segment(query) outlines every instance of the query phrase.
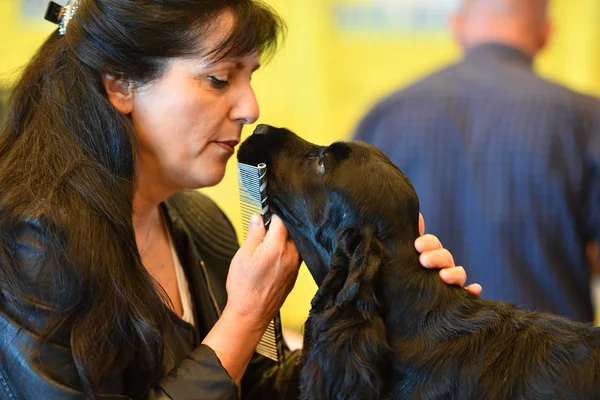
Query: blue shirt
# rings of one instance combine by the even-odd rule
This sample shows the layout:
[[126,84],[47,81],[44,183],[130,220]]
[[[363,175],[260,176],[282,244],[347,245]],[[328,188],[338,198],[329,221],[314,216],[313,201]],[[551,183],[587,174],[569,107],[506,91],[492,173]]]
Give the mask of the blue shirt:
[[581,321],[594,321],[593,308],[590,292],[590,269],[586,259],[585,246],[587,242],[600,239],[600,104],[597,99],[577,93],[536,76],[531,67],[532,59],[518,50],[501,44],[486,44],[474,48],[460,61],[386,98],[373,108],[357,128],[354,139],[372,143],[384,151],[411,180],[417,191],[428,230],[436,235],[452,253],[457,264],[465,265],[470,280],[483,284],[483,298],[508,301],[532,310],[556,313]]

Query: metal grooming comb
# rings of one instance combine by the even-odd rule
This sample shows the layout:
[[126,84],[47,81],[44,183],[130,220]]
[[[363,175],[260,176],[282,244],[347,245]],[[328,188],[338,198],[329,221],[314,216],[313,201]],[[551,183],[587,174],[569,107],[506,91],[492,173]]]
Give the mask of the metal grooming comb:
[[[238,178],[243,230],[246,236],[250,218],[253,214],[261,214],[267,230],[271,220],[271,215],[266,188],[267,186],[267,180],[266,176],[267,166],[263,163],[254,166],[241,163],[237,163],[238,171]],[[283,361],[283,348],[282,331],[280,313],[272,320],[256,348],[257,353],[278,362]]]

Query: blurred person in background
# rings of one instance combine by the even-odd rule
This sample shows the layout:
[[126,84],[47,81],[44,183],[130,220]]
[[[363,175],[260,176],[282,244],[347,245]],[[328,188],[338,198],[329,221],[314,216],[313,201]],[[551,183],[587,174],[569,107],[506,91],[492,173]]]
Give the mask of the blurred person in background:
[[590,266],[586,259],[586,247],[593,246],[600,237],[600,105],[598,100],[545,80],[535,74],[532,67],[535,57],[547,43],[551,32],[547,0],[465,0],[451,21],[452,33],[465,54],[461,60],[380,101],[359,124],[353,138],[377,145],[401,168],[414,184],[429,225],[459,262],[469,266],[469,276],[485,286],[484,298],[513,302],[532,310],[556,313],[584,322],[593,322],[594,313],[590,287]]

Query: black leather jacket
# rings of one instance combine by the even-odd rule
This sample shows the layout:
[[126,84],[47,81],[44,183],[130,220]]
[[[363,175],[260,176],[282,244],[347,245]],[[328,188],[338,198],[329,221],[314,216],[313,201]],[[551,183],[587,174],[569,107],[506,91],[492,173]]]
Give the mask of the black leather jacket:
[[[299,353],[289,352],[282,366],[255,353],[239,389],[222,366],[215,353],[208,347],[200,344],[202,339],[215,323],[226,302],[225,284],[230,262],[238,247],[236,235],[230,223],[220,209],[207,197],[195,191],[182,191],[171,197],[162,206],[181,263],[186,274],[194,304],[195,328],[178,318],[175,314],[171,315],[172,322],[166,334],[166,345],[169,349],[165,356],[164,366],[165,376],[142,398],[151,399],[235,399],[241,397],[245,399],[298,399]],[[0,399],[84,399],[72,361],[68,332],[60,332],[37,348],[37,333],[15,320],[6,305],[0,303]],[[116,376],[109,381],[101,383],[102,399],[132,399],[130,388],[136,387],[136,376]],[[24,268],[39,268],[35,262],[36,249],[42,239],[34,221],[27,226],[20,248]],[[33,302],[31,306],[30,321],[35,321],[34,326],[43,326],[53,311]]]

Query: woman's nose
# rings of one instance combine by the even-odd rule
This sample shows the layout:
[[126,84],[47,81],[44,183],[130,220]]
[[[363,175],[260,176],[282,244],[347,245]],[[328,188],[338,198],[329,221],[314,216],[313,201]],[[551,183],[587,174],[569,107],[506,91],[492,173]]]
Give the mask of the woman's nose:
[[258,120],[260,113],[258,102],[254,90],[249,86],[240,96],[239,100],[235,106],[232,111],[232,118],[235,120],[239,120],[246,124],[251,124]]

